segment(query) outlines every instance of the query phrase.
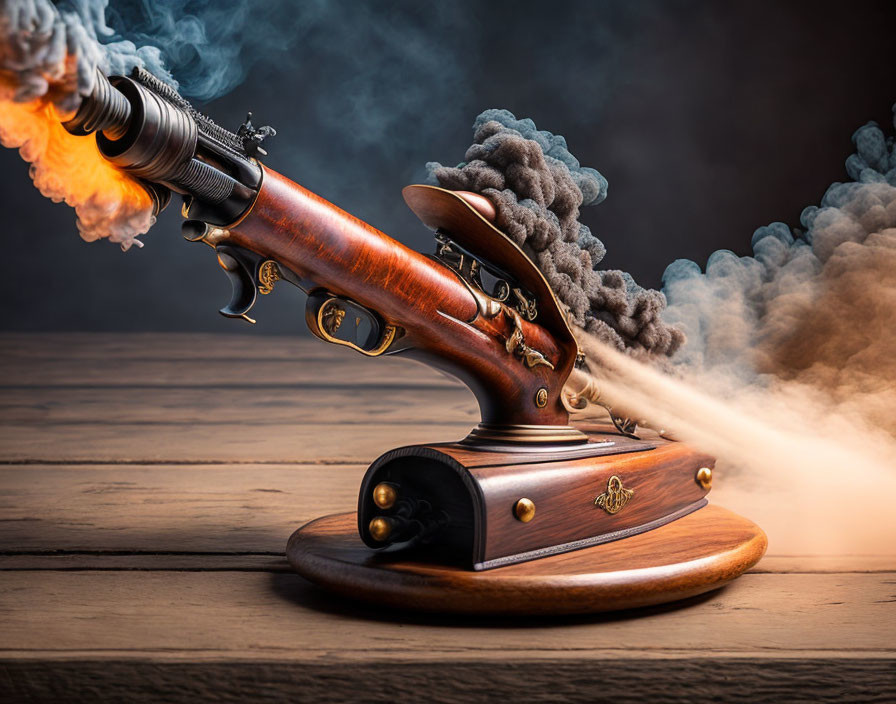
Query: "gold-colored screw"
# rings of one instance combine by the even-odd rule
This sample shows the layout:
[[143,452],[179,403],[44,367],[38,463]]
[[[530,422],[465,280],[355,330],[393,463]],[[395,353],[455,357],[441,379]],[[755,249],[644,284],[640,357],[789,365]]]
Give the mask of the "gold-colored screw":
[[705,490],[709,490],[712,485],[712,470],[707,467],[702,467],[698,469],[695,478],[696,482]]
[[543,408],[547,405],[548,397],[548,393],[546,387],[542,387],[537,390],[535,397],[535,405],[539,408]]
[[514,514],[517,519],[526,524],[534,518],[536,509],[534,502],[527,498],[520,498],[514,506]]
[[383,517],[376,517],[371,520],[368,527],[370,535],[378,542],[383,542],[388,539],[392,532],[392,523],[387,519]]
[[397,487],[393,484],[385,482],[380,482],[373,490],[372,497],[376,506],[384,510],[392,508],[398,499],[398,494]]

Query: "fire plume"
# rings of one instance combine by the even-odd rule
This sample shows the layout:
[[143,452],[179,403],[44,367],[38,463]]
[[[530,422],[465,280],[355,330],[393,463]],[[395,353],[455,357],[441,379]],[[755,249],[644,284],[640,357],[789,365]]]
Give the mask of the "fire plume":
[[80,236],[88,242],[105,237],[127,249],[134,243],[140,244],[136,237],[146,232],[154,222],[153,204],[149,195],[141,185],[111,164],[100,155],[93,136],[76,136],[68,133],[61,123],[72,115],[63,115],[52,101],[50,94],[25,102],[15,101],[16,88],[13,82],[0,75],[0,143],[9,148],[18,148],[23,159],[30,163],[30,176],[41,193],[55,202],[64,202],[75,209]]

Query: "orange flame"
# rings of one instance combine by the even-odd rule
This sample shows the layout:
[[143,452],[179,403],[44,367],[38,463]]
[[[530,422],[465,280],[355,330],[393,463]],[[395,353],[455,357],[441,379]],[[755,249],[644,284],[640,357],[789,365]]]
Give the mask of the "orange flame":
[[27,102],[15,102],[13,83],[0,76],[0,143],[7,147],[18,148],[22,158],[31,164],[30,176],[41,193],[55,202],[64,202],[75,209],[80,236],[88,242],[105,237],[120,243],[125,250],[136,242],[135,238],[148,230],[155,220],[150,196],[140,184],[108,162],[100,154],[93,136],[73,136],[65,130],[60,122],[72,116],[59,114],[54,104],[45,97]]

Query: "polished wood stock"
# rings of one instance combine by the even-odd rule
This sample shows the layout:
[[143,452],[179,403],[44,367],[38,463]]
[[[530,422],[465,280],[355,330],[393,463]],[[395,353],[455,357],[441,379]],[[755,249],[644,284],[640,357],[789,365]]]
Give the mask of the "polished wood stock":
[[[490,301],[445,264],[412,250],[364,222],[266,167],[262,185],[254,207],[231,229],[229,241],[275,261],[309,283],[309,292],[323,290],[352,300],[378,313],[387,324],[399,327],[399,333],[385,353],[411,357],[448,372],[464,381],[476,394],[484,423],[499,425],[567,426],[568,416],[560,400],[560,391],[575,361],[576,347],[538,324],[523,319],[505,304],[483,308]],[[512,340],[524,340],[526,348],[538,351],[549,364],[530,365]]]

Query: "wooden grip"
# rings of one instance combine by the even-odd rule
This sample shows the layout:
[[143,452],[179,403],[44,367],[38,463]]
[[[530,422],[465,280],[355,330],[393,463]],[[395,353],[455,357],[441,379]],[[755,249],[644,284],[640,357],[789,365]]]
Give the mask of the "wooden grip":
[[398,334],[384,353],[411,357],[457,376],[472,389],[479,403],[484,423],[499,426],[566,426],[569,418],[560,400],[560,391],[575,362],[576,347],[561,343],[542,326],[522,319],[506,306],[486,309],[480,296],[449,267],[411,249],[270,169],[265,168],[259,195],[251,210],[231,228],[228,241],[274,260],[308,283],[308,291],[323,290],[345,297],[377,312],[387,324],[398,327]]

